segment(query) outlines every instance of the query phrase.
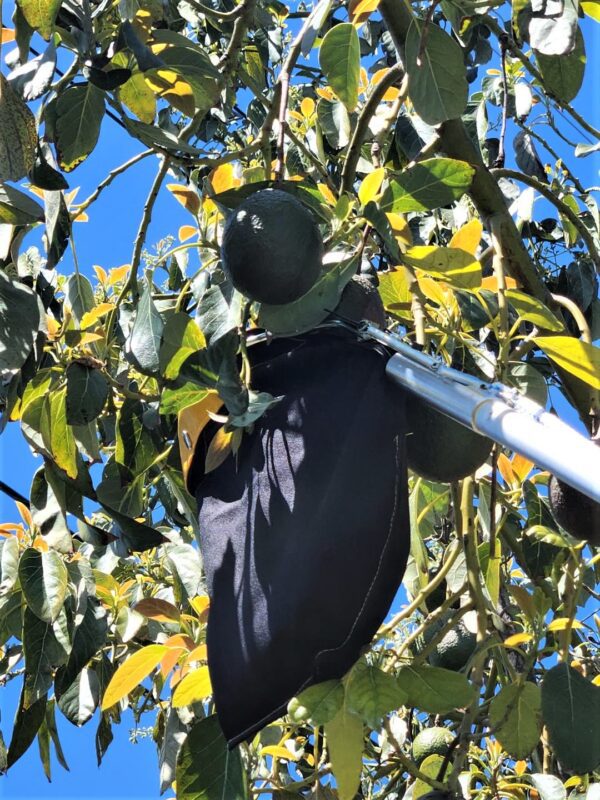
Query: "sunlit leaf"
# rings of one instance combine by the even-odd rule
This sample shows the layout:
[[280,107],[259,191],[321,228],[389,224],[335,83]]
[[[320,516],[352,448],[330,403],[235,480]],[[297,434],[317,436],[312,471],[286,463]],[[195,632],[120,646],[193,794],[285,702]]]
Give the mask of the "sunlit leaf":
[[144,647],[127,658],[119,667],[111,679],[107,687],[102,700],[102,709],[106,710],[125,697],[146,678],[147,678],[158,665],[168,649],[165,645],[153,644]]
[[203,700],[212,693],[212,687],[209,672],[207,666],[202,666],[189,673],[178,683],[173,695],[172,703],[175,708],[181,708]]
[[600,348],[586,342],[567,336],[556,336],[552,337],[536,337],[534,340],[537,346],[541,348],[547,356],[565,370],[596,389],[600,389]]

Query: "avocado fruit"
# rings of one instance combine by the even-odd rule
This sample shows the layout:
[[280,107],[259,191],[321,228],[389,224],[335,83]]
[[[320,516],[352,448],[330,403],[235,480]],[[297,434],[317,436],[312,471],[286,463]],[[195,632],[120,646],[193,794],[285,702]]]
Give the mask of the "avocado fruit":
[[223,270],[235,288],[251,300],[267,304],[282,305],[295,301],[309,290],[318,279],[322,267],[323,244],[319,229],[311,213],[292,195],[284,191],[270,188],[257,191],[248,197],[230,214],[225,225],[221,247],[221,255]]
[[407,462],[410,469],[427,480],[443,483],[449,483],[463,478],[475,472],[489,457],[493,444],[491,440],[471,430],[446,416],[415,395],[407,394],[406,411],[409,432],[406,439],[407,451]]
[[454,739],[452,733],[446,728],[434,726],[429,728],[425,728],[419,732],[413,741],[412,748],[412,755],[414,760],[418,765],[426,758],[432,755],[436,755],[445,756],[451,743]]
[[600,547],[600,504],[588,497],[569,485],[552,475],[549,482],[549,494],[550,506],[554,517],[560,526],[573,537],[580,541],[587,541],[591,546]]
[[[475,633],[469,630],[461,618],[456,626],[448,631],[428,656],[428,660],[431,666],[457,671],[461,670],[468,662],[475,650],[477,641]],[[423,637],[423,645],[426,646],[449,620],[451,614],[445,614],[425,630]]]
[[334,318],[338,317],[358,323],[363,320],[367,320],[377,325],[382,329],[386,327],[386,316],[384,306],[376,285],[366,275],[354,275],[344,289],[335,310],[330,317]]

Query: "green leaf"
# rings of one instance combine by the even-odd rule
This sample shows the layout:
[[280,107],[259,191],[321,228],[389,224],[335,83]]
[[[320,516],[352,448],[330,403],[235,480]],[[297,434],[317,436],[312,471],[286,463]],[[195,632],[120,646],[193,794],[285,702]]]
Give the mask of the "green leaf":
[[64,694],[87,664],[101,649],[105,643],[108,632],[108,625],[106,611],[94,597],[88,597],[85,613],[74,632],[71,651],[67,662],[64,668],[60,670],[56,677],[56,690],[59,695]]
[[109,387],[107,381],[99,370],[77,363],[71,363],[67,369],[66,374],[67,381],[66,404],[67,423],[71,425],[86,425],[101,414],[109,394]]
[[542,728],[541,707],[541,692],[539,687],[535,684],[527,682],[523,684],[510,684],[502,688],[500,692],[492,699],[490,706],[490,721],[496,737],[506,751],[512,756],[518,759],[524,759],[531,753],[538,743]]
[[9,185],[0,185],[0,223],[14,225],[29,225],[44,218],[44,212],[41,206],[32,197]]
[[521,318],[532,323],[540,328],[553,331],[560,331],[564,330],[564,325],[541,301],[528,295],[521,291],[516,289],[508,289],[505,294],[513,307]]
[[408,76],[408,92],[415,110],[424,122],[432,126],[448,120],[459,118],[466,109],[468,94],[468,86],[462,48],[444,31],[431,22],[423,32],[423,22],[413,19],[406,38],[406,52],[405,63]]
[[521,362],[509,364],[507,375],[507,383],[517,388],[521,393],[535,401],[544,407],[546,405],[548,393],[546,382],[543,376],[536,368],[529,364]]
[[67,280],[64,288],[65,298],[67,305],[71,310],[73,316],[79,324],[85,313],[90,311],[95,307],[94,290],[88,278],[78,273],[73,273]]
[[34,164],[38,141],[36,125],[34,115],[9,83],[4,75],[0,73],[0,181],[18,181],[29,173]]
[[193,725],[179,754],[176,771],[177,794],[178,800],[235,800],[247,800],[248,791],[239,748],[229,751],[216,716],[212,715],[201,720]]
[[586,58],[584,38],[578,27],[575,47],[572,52],[561,55],[551,55],[547,56],[536,52],[536,60],[543,79],[545,90],[563,102],[569,103],[577,96],[582,84],[585,70]]
[[69,477],[75,479],[78,475],[78,450],[72,427],[67,422],[66,399],[67,387],[51,394],[42,410],[41,432],[45,443],[55,462]]
[[58,733],[55,717],[55,700],[53,699],[47,703],[46,712],[46,723],[50,737],[55,749],[57,759],[60,764],[65,770],[70,771],[64,755]]
[[0,271],[0,318],[2,322],[0,329],[0,374],[5,371],[13,371],[19,369],[24,363],[32,349],[39,326],[40,320],[40,313],[36,295],[26,285],[13,281],[7,277],[4,271]]
[[407,697],[406,705],[413,706],[430,714],[443,714],[457,708],[465,707],[471,703],[475,695],[475,688],[462,674],[442,668],[426,666],[408,667],[402,668],[398,676],[398,684]]
[[478,287],[481,283],[482,269],[476,258],[466,251],[453,247],[415,246],[408,249],[404,256],[404,261],[413,267],[422,270],[428,274],[441,279],[453,286],[466,289]]
[[183,312],[177,312],[169,316],[163,331],[159,354],[159,361],[161,373],[168,379],[172,380],[176,378],[183,363],[191,354],[206,347],[205,337],[195,321]]
[[67,172],[71,171],[83,161],[93,151],[99,136],[102,119],[105,112],[104,93],[92,84],[88,83],[84,85],[72,86],[59,94],[56,105],[56,124],[55,129],[57,149],[61,168]]
[[364,720],[371,728],[375,729],[380,725],[382,717],[389,712],[405,704],[407,697],[396,680],[393,676],[376,667],[359,662],[352,671],[346,687],[346,705],[349,710],[354,712]]
[[9,538],[0,540],[0,599],[9,594],[16,582],[18,576],[19,550],[18,541],[14,535]]
[[342,149],[346,147],[350,141],[351,127],[351,121],[347,110],[343,103],[336,100],[328,100],[322,97],[317,104],[317,114],[318,122],[327,140],[332,148],[336,150]]
[[54,30],[55,19],[61,4],[61,0],[18,0],[18,4],[28,25],[33,29],[38,31],[43,38],[47,40],[49,39]]
[[196,384],[191,382],[187,382],[176,388],[165,388],[161,396],[160,406],[161,414],[166,415],[172,414],[175,415],[185,408],[195,404],[204,399],[208,393],[208,390],[200,387]]
[[566,800],[567,796],[566,789],[559,777],[554,775],[538,773],[533,773],[531,776],[532,783],[539,793],[541,800]]
[[409,287],[407,272],[403,267],[396,270],[383,273],[379,276],[379,292],[386,309],[395,315],[403,317],[408,319],[412,319],[411,305],[412,297]]
[[121,538],[130,552],[144,552],[159,546],[168,540],[158,531],[143,523],[129,517],[104,503],[101,503],[102,507],[106,512],[117,524],[121,533]]
[[319,63],[322,71],[332,89],[349,111],[354,111],[358,102],[358,91],[360,75],[360,44],[356,28],[350,23],[340,23],[331,28],[324,38],[322,42],[319,54]]
[[73,551],[72,536],[68,526],[66,516],[53,489],[49,484],[47,480],[45,467],[41,467],[34,475],[30,491],[30,510],[34,524],[38,526],[45,540],[52,550],[67,554]]
[[134,324],[128,342],[128,350],[134,364],[142,373],[152,374],[158,372],[160,364],[159,352],[164,328],[163,320],[154,303],[151,296],[152,290],[151,282],[147,282],[139,302]]
[[121,407],[117,419],[117,425],[115,459],[117,463],[123,465],[135,476],[142,474],[153,462],[158,454],[149,431],[144,427],[144,408],[141,402],[137,400],[126,399]]
[[90,720],[99,704],[100,696],[100,687],[97,673],[92,669],[84,668],[63,693],[57,693],[59,708],[68,720],[73,724],[80,727]]
[[323,273],[311,289],[296,301],[285,305],[275,305],[261,304],[258,319],[258,324],[274,334],[281,335],[290,335],[302,333],[310,330],[324,320],[336,307],[345,286],[356,272],[358,257],[355,255],[348,259],[340,262],[329,270]]
[[384,194],[379,207],[384,211],[398,213],[432,210],[447,205],[462,196],[470,187],[475,171],[473,167],[465,162],[446,158],[427,159],[399,173],[390,173],[389,187]]
[[567,664],[561,663],[547,672],[543,679],[541,692],[543,721],[548,730],[551,745],[557,758],[565,769],[581,774],[593,771],[600,765],[600,689]]
[[[433,779],[437,779],[444,761],[444,757],[437,754],[432,754],[424,759],[419,768],[422,773],[428,777]],[[430,786],[425,780],[417,779],[414,785],[413,795],[414,800],[418,800],[419,797],[423,797],[432,791]]]
[[340,710],[344,701],[344,689],[340,680],[331,680],[316,684],[307,688],[299,695],[291,699],[288,704],[288,713],[293,721],[297,723],[309,721],[314,725],[322,725],[332,720]]
[[142,72],[138,71],[134,71],[129,79],[117,89],[117,95],[122,103],[139,118],[141,122],[151,126],[156,115],[156,98],[154,93],[147,84]]
[[534,342],[553,361],[565,370],[596,389],[600,389],[600,348],[586,342],[567,336],[555,336],[551,337],[535,337]]
[[7,755],[7,765],[9,769],[28,750],[45,718],[47,696],[42,697],[36,702],[27,708],[24,703],[24,690],[21,695],[19,706],[15,718],[12,736]]
[[399,246],[389,221],[384,212],[378,207],[377,203],[371,200],[366,205],[363,212],[365,218],[375,229],[382,239],[385,247],[394,264],[400,264],[402,259]]
[[67,644],[60,626],[57,622],[56,629],[49,623],[43,621],[27,607],[24,612],[23,619],[23,645],[25,660],[24,707],[29,707],[45,695],[52,685],[54,670],[66,662],[68,655],[65,648]]
[[32,612],[43,621],[50,623],[57,618],[66,597],[68,576],[62,557],[54,551],[41,552],[33,548],[27,548],[22,554],[19,564],[19,576],[21,587],[27,603]]
[[363,733],[363,722],[359,717],[342,707],[334,718],[329,722],[325,724],[325,731],[331,764],[336,780],[340,800],[353,800],[360,784],[360,778],[362,767]]
[[[166,68],[172,70],[182,77],[190,86],[193,92],[196,108],[208,110],[212,106],[219,94],[218,73],[207,55],[200,46],[195,44],[185,37],[180,37],[179,41],[185,46],[172,45],[160,51],[160,58]],[[174,36],[174,31],[158,31],[155,40],[159,42],[167,36]]]

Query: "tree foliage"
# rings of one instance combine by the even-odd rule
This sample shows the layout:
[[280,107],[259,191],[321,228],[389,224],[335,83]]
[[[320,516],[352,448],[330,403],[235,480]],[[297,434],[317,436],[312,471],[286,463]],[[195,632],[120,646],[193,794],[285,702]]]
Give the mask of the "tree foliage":
[[[572,105],[582,85],[586,63],[584,34],[600,17],[597,1],[527,2],[361,0],[347,4],[322,0],[312,8],[264,0],[169,0],[163,3],[20,0],[2,37],[7,74],[0,78],[0,354],[2,426],[18,424],[29,446],[43,458],[18,519],[0,525],[0,679],[23,685],[17,717],[0,742],[0,770],[10,768],[37,739],[48,778],[51,748],[65,767],[56,721],[57,711],[75,725],[95,725],[99,764],[126,709],[153,723],[161,793],[176,784],[179,800],[272,796],[278,798],[416,798],[434,789],[483,798],[598,798],[600,771],[600,617],[593,616],[600,557],[557,526],[546,500],[548,476],[520,455],[495,448],[486,466],[460,483],[445,486],[411,475],[411,557],[404,584],[409,599],[380,630],[370,650],[343,679],[313,687],[290,702],[289,715],[229,754],[214,715],[204,641],[209,607],[198,548],[195,503],[184,485],[177,416],[194,405],[224,423],[210,447],[208,469],[223,460],[274,399],[254,391],[244,354],[246,332],[255,324],[282,335],[310,329],[323,320],[355,272],[376,273],[391,327],[466,372],[504,381],[546,406],[560,393],[592,434],[597,433],[600,389],[599,213],[583,160],[599,149],[600,133]],[[326,242],[325,269],[316,289],[285,307],[251,305],[227,284],[219,264],[219,240],[226,214],[250,194],[274,183],[300,200],[317,218]],[[129,265],[77,266],[68,277],[56,270],[72,240],[72,225],[91,217],[99,194],[126,186],[128,169],[143,157],[157,162]],[[89,198],[76,203],[68,181],[110,125],[139,144],[139,155],[102,177]],[[158,193],[170,192],[189,213],[189,222],[151,253],[146,250],[146,235]],[[410,747],[419,730],[444,726],[453,736],[445,755],[432,753],[417,766]],[[460,629],[471,644],[461,663],[444,661],[448,633]],[[25,246],[28,233],[42,230],[45,249]]]

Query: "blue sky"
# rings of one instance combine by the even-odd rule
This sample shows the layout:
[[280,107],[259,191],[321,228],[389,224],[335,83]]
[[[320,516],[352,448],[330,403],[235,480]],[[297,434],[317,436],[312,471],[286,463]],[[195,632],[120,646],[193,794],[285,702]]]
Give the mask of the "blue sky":
[[[39,760],[36,743],[0,782],[0,798],[38,800],[82,797],[91,798],[143,798],[148,800],[158,797],[158,775],[155,745],[150,738],[143,738],[136,745],[129,743],[129,731],[133,723],[125,716],[122,724],[113,729],[115,738],[99,770],[96,765],[94,739],[98,715],[81,730],[77,730],[57,712],[57,722],[66,757],[71,769],[68,774],[53,760],[53,783],[48,785]],[[156,170],[156,159],[148,158],[133,167],[125,177],[118,178],[89,210],[90,223],[75,225],[75,241],[81,270],[90,275],[94,264],[109,268],[130,262],[132,246],[139,223],[139,215]],[[68,176],[71,189],[80,186],[78,200],[85,198],[109,171],[140,151],[140,146],[109,119],[105,119],[99,144],[90,158]],[[0,438],[0,478],[27,496],[33,472],[40,464],[31,455],[16,424],[10,424]],[[575,103],[576,108],[596,126],[600,126],[600,105],[597,100],[600,89],[600,25],[585,21],[584,26],[588,59],[585,84]],[[180,225],[190,222],[190,217],[168,192],[162,192],[157,202],[147,238],[149,247],[169,234],[175,235]],[[0,690],[1,726],[5,739],[9,741],[20,686],[15,682]],[[571,153],[567,161],[587,185],[598,184],[598,159],[575,160]],[[0,521],[10,521],[18,518],[14,503],[0,493]],[[69,250],[58,268],[59,272],[69,275],[73,268]],[[25,240],[24,247],[39,243],[39,234],[33,234]],[[4,23],[10,25],[11,3],[4,7]],[[565,404],[559,401],[556,406],[561,413],[566,413]],[[192,250],[190,259],[197,258]]]

